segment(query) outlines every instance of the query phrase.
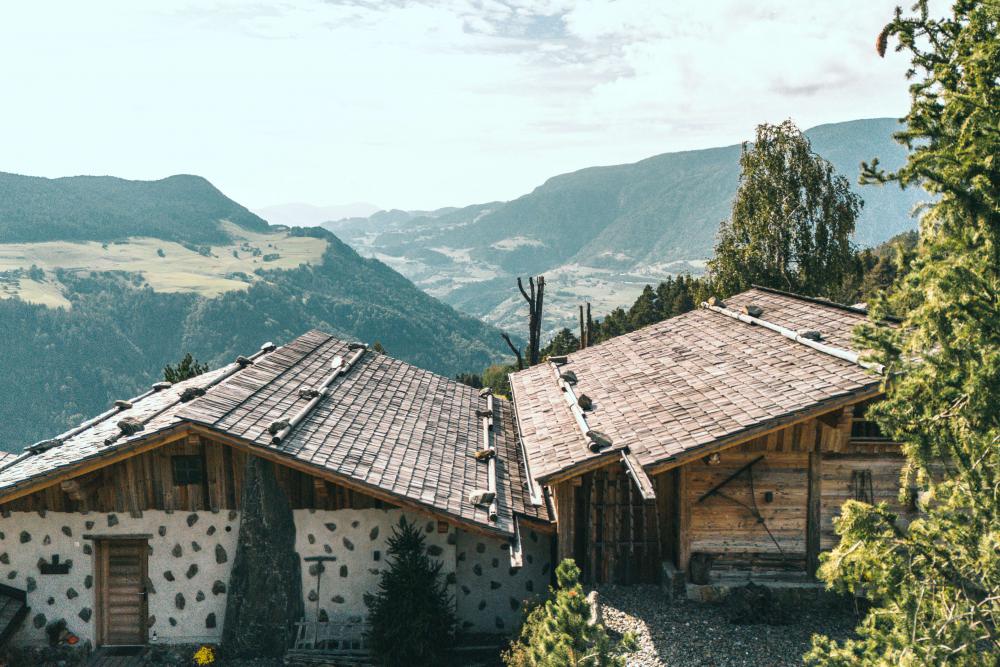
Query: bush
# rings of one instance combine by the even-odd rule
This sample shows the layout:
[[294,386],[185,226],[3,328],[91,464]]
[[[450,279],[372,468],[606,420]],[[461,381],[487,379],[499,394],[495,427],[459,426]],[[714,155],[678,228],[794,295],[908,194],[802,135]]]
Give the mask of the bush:
[[556,568],[557,588],[550,590],[550,599],[529,611],[518,638],[502,656],[507,667],[570,667],[586,665],[596,667],[625,667],[625,654],[635,650],[636,642],[632,634],[626,634],[620,642],[613,641],[602,625],[590,622],[592,612],[579,581],[580,571],[572,559],[566,559]]
[[439,665],[452,640],[455,623],[452,598],[448,595],[444,578],[441,574],[443,562],[430,559],[427,553],[424,532],[403,517],[388,540],[387,557],[388,568],[382,571],[376,594],[365,594],[365,603],[369,609],[370,628],[366,637],[373,658],[378,664],[387,666],[408,665]]

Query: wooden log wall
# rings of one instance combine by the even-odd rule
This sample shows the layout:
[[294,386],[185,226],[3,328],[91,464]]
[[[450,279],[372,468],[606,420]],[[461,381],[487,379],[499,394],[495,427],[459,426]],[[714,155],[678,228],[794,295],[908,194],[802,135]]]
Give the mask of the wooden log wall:
[[907,507],[899,501],[900,477],[906,459],[901,454],[861,453],[828,453],[823,456],[821,467],[821,522],[820,545],[823,550],[833,549],[840,540],[833,530],[833,519],[839,515],[841,506],[845,501],[859,498],[873,503],[886,502],[892,511],[905,512]]
[[[2,512],[28,511],[78,512],[82,511],[139,513],[146,510],[190,511],[239,509],[245,468],[248,454],[218,442],[194,435],[83,475],[51,486],[0,506]],[[390,507],[387,503],[319,478],[276,464],[276,475],[293,509],[358,509]],[[174,484],[172,456],[198,456],[202,463],[202,482],[198,484]]]

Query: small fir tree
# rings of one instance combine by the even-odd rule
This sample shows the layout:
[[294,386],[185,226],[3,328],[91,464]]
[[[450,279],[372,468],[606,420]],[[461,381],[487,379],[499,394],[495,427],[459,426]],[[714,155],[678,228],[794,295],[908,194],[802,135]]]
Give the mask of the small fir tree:
[[635,649],[635,640],[629,633],[619,642],[613,641],[601,624],[590,622],[592,610],[579,582],[580,570],[572,559],[566,559],[556,568],[557,588],[552,590],[550,599],[530,612],[518,638],[504,655],[505,664],[512,667],[624,667],[627,653]]
[[198,360],[193,358],[191,353],[187,353],[181,361],[175,365],[168,365],[164,367],[164,379],[169,382],[176,383],[201,375],[209,370],[209,366],[198,362]]
[[403,517],[388,540],[387,567],[382,571],[376,594],[365,594],[365,603],[369,609],[370,628],[367,638],[373,657],[378,664],[390,667],[405,665],[440,665],[451,641],[455,625],[452,599],[447,593],[445,581],[441,573],[443,562],[429,558],[423,531]]

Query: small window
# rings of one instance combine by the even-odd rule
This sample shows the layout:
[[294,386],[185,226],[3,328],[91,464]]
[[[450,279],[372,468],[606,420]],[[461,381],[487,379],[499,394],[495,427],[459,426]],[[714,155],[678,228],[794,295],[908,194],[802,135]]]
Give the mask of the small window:
[[851,438],[858,440],[886,440],[877,423],[869,418],[867,413],[871,403],[866,401],[855,405],[854,408],[851,429]]
[[172,457],[173,477],[175,485],[201,484],[203,479],[203,473],[202,460],[200,456],[192,455],[179,455]]

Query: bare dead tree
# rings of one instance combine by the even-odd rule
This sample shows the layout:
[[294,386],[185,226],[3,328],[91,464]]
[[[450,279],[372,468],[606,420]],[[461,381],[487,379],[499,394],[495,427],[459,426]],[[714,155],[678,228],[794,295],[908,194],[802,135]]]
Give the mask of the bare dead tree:
[[511,350],[515,355],[517,360],[517,366],[518,370],[523,370],[523,361],[520,349],[515,346],[511,340],[508,334],[504,332],[501,336]]
[[590,302],[586,302],[586,316],[583,303],[579,307],[579,325],[580,329],[579,348],[584,349],[591,345],[591,333],[593,326],[593,321],[591,315],[591,306]]
[[530,294],[525,290],[521,278],[517,279],[518,288],[529,307],[529,337],[527,353],[528,366],[538,364],[540,355],[541,326],[544,292],[544,276],[538,276],[537,287],[534,277],[529,277]]

